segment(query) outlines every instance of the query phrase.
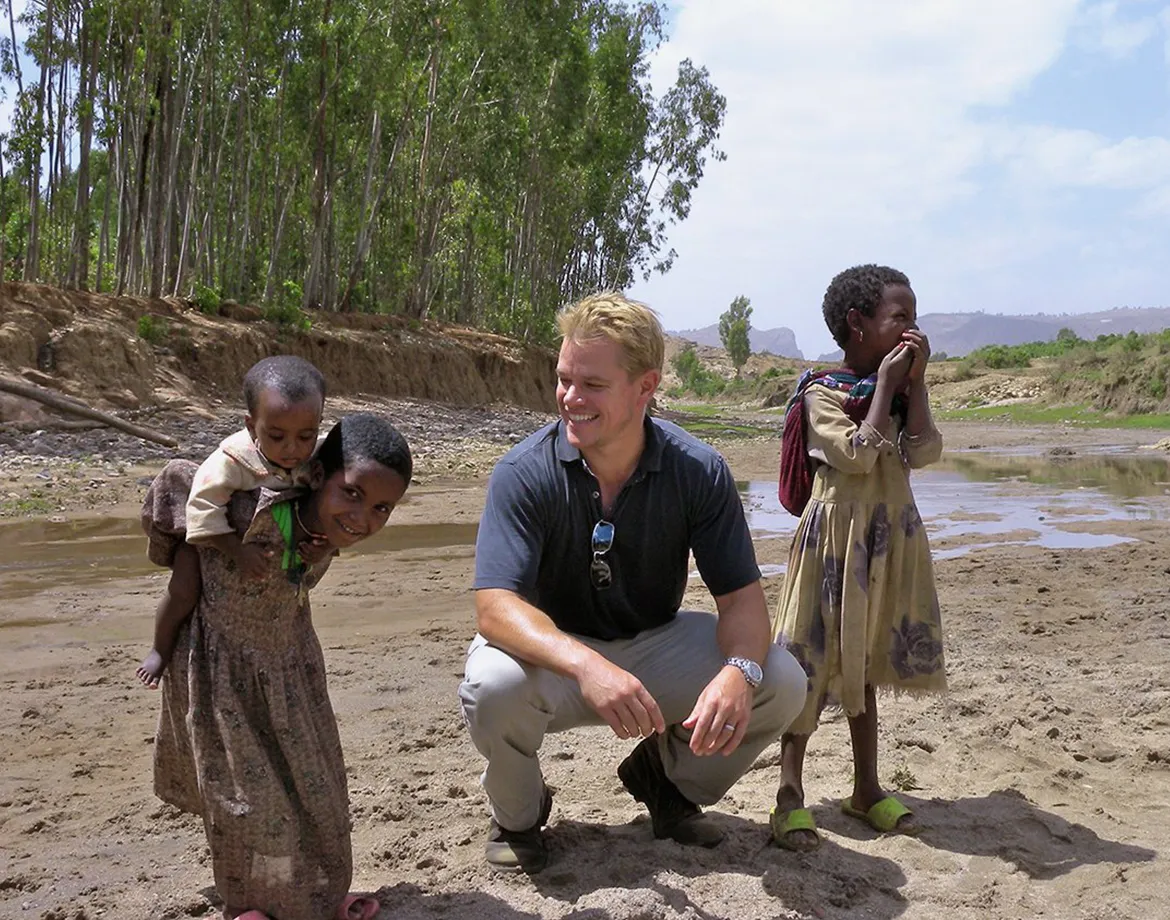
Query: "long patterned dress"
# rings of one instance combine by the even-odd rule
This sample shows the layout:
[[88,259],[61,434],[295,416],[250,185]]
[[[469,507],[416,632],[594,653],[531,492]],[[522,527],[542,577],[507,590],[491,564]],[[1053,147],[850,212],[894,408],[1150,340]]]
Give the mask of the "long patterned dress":
[[805,395],[808,454],[818,461],[811,496],[794,535],[785,582],[774,623],[774,638],[800,661],[809,678],[807,704],[788,732],[811,735],[826,703],[833,699],[852,717],[865,711],[865,685],[911,692],[944,691],[946,684],[941,622],[928,539],[910,487],[908,470],[936,462],[942,451],[942,436],[933,429],[914,438],[903,434],[898,416],[892,416],[882,432],[852,421],[844,412],[846,393],[813,384]]
[[[260,582],[244,579],[226,557],[209,547],[199,547],[203,596],[180,636],[162,684],[162,707],[155,749],[155,792],[161,799],[203,818],[212,857],[215,886],[227,906],[259,910],[278,920],[321,920],[335,915],[352,881],[352,863],[346,773],[336,721],[328,695],[323,654],[311,622],[308,591],[328,566],[328,558],[294,584],[280,567],[283,541],[269,508],[291,492],[235,492],[227,516],[237,533],[274,550],[271,574]],[[141,512],[152,561],[168,566],[184,536],[186,500],[196,465],[172,460],[153,481]]]

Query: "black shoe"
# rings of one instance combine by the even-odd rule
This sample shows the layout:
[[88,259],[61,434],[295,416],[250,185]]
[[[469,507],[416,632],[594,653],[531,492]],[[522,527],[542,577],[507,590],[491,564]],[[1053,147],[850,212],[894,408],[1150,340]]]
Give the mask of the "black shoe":
[[661,839],[671,839],[683,845],[692,846],[713,847],[722,841],[724,834],[698,807],[684,796],[666,775],[659,750],[657,738],[652,737],[643,740],[618,767],[619,779],[634,798],[648,807],[655,837]]
[[485,848],[485,858],[491,868],[502,871],[522,871],[528,874],[536,874],[546,867],[548,860],[548,850],[542,836],[541,830],[548,820],[551,812],[552,802],[551,792],[545,786],[540,815],[535,825],[523,831],[510,831],[500,826],[493,817],[490,823],[490,829]]

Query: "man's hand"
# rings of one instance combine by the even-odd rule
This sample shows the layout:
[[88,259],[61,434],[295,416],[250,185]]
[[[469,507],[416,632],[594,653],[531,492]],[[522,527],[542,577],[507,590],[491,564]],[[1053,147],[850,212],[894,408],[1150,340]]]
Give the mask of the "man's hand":
[[619,738],[647,737],[655,733],[665,732],[666,726],[660,710],[655,700],[635,676],[599,657],[580,680],[579,685],[586,703],[603,718]]
[[730,665],[722,668],[700,695],[692,712],[682,724],[684,728],[692,730],[690,749],[694,754],[702,756],[720,753],[727,757],[739,746],[746,732],[750,718],[753,692],[740,669]]

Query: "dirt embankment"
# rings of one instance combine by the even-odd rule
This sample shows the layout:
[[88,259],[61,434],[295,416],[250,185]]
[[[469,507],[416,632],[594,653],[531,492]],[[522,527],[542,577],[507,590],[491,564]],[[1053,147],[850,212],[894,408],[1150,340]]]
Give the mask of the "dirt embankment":
[[[314,362],[328,378],[331,395],[360,394],[474,405],[499,403],[547,411],[554,407],[555,354],[549,349],[466,328],[373,315],[312,314],[312,327],[305,331],[265,321],[257,307],[223,304],[217,316],[207,316],[186,300],[107,296],[68,291],[41,285],[0,283],[0,371],[110,409],[129,411],[239,398],[239,385],[245,370],[262,357],[293,353]],[[0,406],[0,421],[9,421],[32,408],[6,400]]]

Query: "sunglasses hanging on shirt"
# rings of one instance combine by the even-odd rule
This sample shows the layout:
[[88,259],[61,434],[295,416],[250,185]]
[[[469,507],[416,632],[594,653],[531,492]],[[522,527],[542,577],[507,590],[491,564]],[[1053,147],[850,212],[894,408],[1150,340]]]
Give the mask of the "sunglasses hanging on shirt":
[[613,523],[603,520],[596,522],[591,538],[592,560],[590,567],[590,574],[591,582],[595,589],[601,590],[608,589],[612,584],[612,571],[607,561],[602,557],[612,549],[615,535],[615,529]]

